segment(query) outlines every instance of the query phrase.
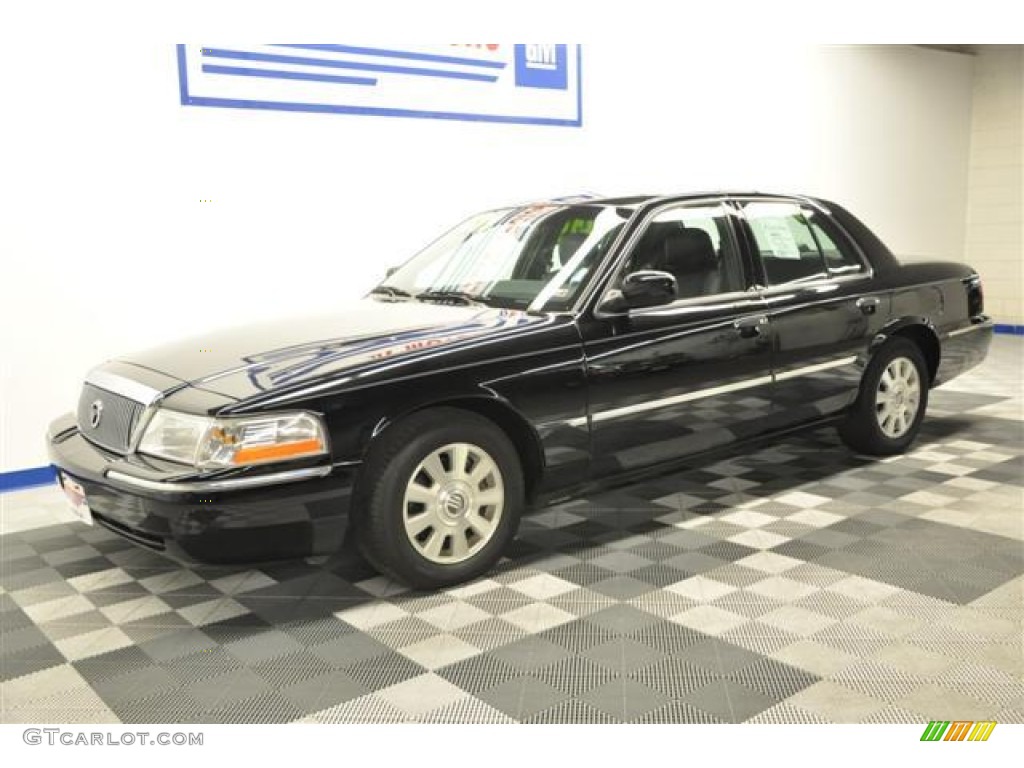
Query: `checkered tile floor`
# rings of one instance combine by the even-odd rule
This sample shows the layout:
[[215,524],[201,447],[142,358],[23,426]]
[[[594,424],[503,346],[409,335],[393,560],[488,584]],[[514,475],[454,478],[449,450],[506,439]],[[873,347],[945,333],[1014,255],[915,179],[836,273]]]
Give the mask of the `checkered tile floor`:
[[582,722],[921,722],[933,719],[986,719],[1024,723],[1024,430],[1023,341],[999,336],[985,366],[935,393],[922,438],[909,455],[881,461],[852,456],[827,429],[699,466],[675,475],[546,509],[526,520],[509,558],[487,579],[432,595],[406,592],[351,560],[301,562],[254,569],[182,568],[103,531],[70,522],[54,489],[1,495],[0,575],[2,722]]

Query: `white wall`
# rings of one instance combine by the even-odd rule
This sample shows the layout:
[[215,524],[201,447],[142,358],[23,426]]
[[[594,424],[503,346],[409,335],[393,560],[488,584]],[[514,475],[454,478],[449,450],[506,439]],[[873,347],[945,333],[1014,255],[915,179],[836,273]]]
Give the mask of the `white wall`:
[[975,59],[968,194],[966,257],[984,278],[986,310],[1000,322],[1024,325],[1024,193],[1024,46],[1018,45],[980,45]]
[[585,190],[614,193],[735,187],[812,193],[839,200],[863,217],[896,251],[959,259],[962,255],[971,86],[970,57],[909,47],[712,49],[642,46],[584,47],[584,129],[547,128],[181,107],[173,48],[120,40],[116,47],[66,42],[40,57],[28,43],[8,42],[0,50],[0,73],[17,72],[25,60],[34,65],[2,83],[6,103],[0,157],[3,224],[0,228],[2,360],[0,471],[44,464],[43,433],[49,419],[72,408],[83,372],[107,357],[216,326],[328,307],[369,288],[385,271],[460,217],[484,206]]

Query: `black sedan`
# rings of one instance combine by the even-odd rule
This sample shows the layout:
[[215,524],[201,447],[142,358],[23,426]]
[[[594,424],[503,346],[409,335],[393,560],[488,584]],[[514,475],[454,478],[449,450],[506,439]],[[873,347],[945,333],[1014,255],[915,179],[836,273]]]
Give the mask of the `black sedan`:
[[461,223],[395,271],[364,299],[327,316],[222,331],[110,361],[87,374],[76,413],[54,421],[47,437],[60,483],[81,516],[148,548],[186,560],[237,562],[332,553],[349,537],[382,573],[421,588],[459,583],[488,571],[514,536],[523,510],[595,485],[684,465],[692,456],[799,427],[834,422],[852,450],[875,455],[901,453],[915,440],[931,389],[980,362],[993,334],[976,272],[956,263],[900,263],[863,224],[837,204],[806,197],[737,193],[676,196],[565,200],[487,211]]

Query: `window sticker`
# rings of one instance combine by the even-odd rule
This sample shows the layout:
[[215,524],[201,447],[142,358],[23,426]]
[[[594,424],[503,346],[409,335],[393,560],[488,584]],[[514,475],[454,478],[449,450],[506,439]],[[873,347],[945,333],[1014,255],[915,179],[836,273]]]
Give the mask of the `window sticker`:
[[548,204],[539,204],[521,208],[513,212],[503,223],[505,231],[511,233],[516,240],[521,240],[538,221],[554,211],[559,210],[561,206]]
[[751,222],[753,228],[762,252],[769,251],[771,255],[779,258],[800,259],[800,250],[792,231],[788,225],[787,220],[779,218],[762,218]]

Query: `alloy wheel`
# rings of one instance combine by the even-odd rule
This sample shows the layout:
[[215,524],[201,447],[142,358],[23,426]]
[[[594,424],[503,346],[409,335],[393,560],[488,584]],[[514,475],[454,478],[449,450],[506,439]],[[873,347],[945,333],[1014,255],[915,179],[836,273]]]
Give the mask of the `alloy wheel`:
[[901,356],[890,361],[881,375],[876,392],[876,417],[881,430],[888,438],[897,439],[903,436],[909,431],[915,420],[920,406],[921,392],[921,382],[917,368],[911,360]]
[[501,472],[495,460],[481,447],[463,442],[445,445],[432,451],[413,471],[407,483],[403,503],[403,523],[408,540],[422,557],[436,564],[454,564],[462,562],[476,555],[494,536],[504,508],[504,487]]

